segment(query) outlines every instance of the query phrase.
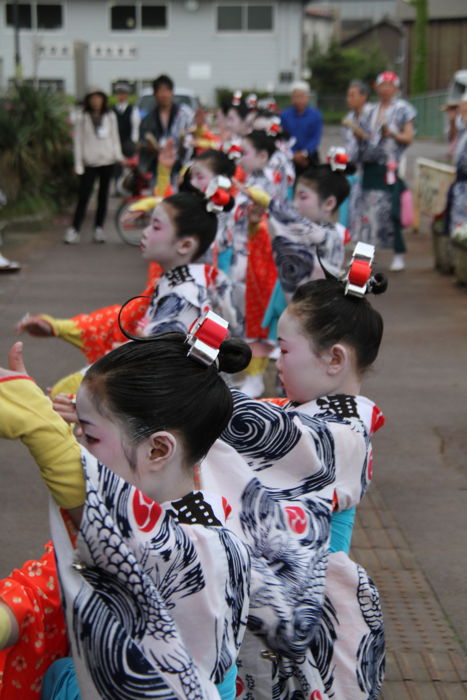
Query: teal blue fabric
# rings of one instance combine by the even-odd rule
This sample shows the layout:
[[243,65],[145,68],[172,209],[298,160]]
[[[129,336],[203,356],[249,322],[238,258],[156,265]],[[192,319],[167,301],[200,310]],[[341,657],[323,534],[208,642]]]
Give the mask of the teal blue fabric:
[[350,550],[351,541],[356,511],[355,507],[344,511],[333,513],[331,517],[331,529],[330,552],[334,552],[343,551],[348,554]]
[[71,657],[67,657],[56,661],[49,667],[44,677],[41,696],[41,700],[80,700],[80,693],[73,661]]
[[287,307],[287,302],[285,297],[279,280],[277,280],[269,302],[263,318],[262,325],[263,328],[269,328],[268,338],[277,341],[277,326],[280,316]]
[[238,670],[236,664],[233,664],[227,672],[222,683],[218,684],[216,686],[220,696],[221,700],[234,700],[236,696],[236,682],[237,674]]
[[[56,661],[51,665],[44,676],[41,696],[41,700],[80,700],[80,694],[74,665],[71,657],[67,657]],[[227,672],[222,683],[218,684],[217,687],[221,700],[234,700],[236,695],[236,681],[238,669],[234,663]]]
[[217,264],[218,262],[218,268],[228,275],[230,271],[231,264],[233,253],[233,248],[229,248],[223,251],[218,254]]
[[[350,195],[344,201],[339,208],[338,212],[339,216],[339,222],[346,228],[350,228],[349,213],[349,205]],[[354,183],[358,182],[359,176],[355,174],[346,176],[348,182],[351,188]]]

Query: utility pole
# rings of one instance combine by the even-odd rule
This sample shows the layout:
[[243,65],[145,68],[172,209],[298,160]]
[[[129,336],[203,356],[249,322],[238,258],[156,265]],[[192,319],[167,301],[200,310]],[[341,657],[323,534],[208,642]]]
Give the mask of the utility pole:
[[22,68],[20,54],[19,27],[19,11],[18,0],[14,0],[12,8],[13,14],[14,36],[15,68],[15,81],[16,87],[22,83]]
[[420,94],[426,92],[428,85],[428,0],[411,0],[411,4],[415,7],[416,16],[415,18],[413,50],[411,85],[411,94]]

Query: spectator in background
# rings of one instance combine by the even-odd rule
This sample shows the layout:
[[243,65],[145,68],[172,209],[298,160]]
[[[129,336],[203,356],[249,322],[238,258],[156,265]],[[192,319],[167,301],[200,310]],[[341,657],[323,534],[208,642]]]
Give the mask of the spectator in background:
[[82,110],[78,113],[74,127],[74,169],[79,178],[78,201],[71,226],[67,229],[63,241],[68,244],[77,244],[80,240],[80,228],[83,222],[96,179],[99,181],[98,202],[95,218],[94,243],[105,243],[103,228],[107,211],[109,188],[115,163],[123,161],[116,115],[109,107],[107,95],[98,87],[91,87],[85,97]]
[[[129,103],[128,98],[131,93],[131,88],[128,82],[124,81],[118,81],[114,88],[114,93],[117,101],[113,108],[117,118],[118,128],[122,152],[126,158],[132,157],[136,151],[136,147],[139,137],[139,127],[140,121],[139,110],[134,106]],[[122,168],[120,164],[116,164],[114,173],[115,185],[122,172]]]
[[350,197],[339,208],[339,222],[352,232],[358,224],[361,215],[360,211],[361,197],[361,169],[362,151],[369,137],[369,121],[373,105],[368,104],[369,86],[360,80],[352,80],[347,91],[346,99],[349,110],[342,121],[343,127],[343,137],[345,148],[350,160],[356,167],[356,172],[347,178],[351,187]]
[[322,133],[323,121],[321,113],[318,109],[310,107],[310,90],[308,84],[302,80],[292,85],[291,96],[292,105],[281,113],[282,128],[291,136],[295,138],[295,142],[292,147],[294,164],[297,176],[310,166],[319,164],[319,156],[318,149]]
[[140,124],[138,149],[140,153],[140,167],[143,172],[151,172],[156,176],[159,149],[170,139],[174,141],[178,156],[172,172],[173,176],[179,171],[185,159],[184,138],[194,125],[194,114],[191,108],[185,104],[177,104],[174,100],[174,84],[171,78],[166,75],[161,75],[153,81],[155,107],[143,119]]
[[362,185],[361,219],[356,234],[356,238],[383,248],[394,248],[394,257],[389,270],[396,272],[404,269],[406,248],[403,236],[401,216],[403,191],[407,189],[400,175],[400,164],[406,150],[413,140],[415,135],[414,122],[417,111],[411,104],[398,96],[400,85],[399,77],[393,71],[385,71],[376,76],[375,87],[379,100],[371,110],[369,124],[370,136],[365,144],[362,159],[363,168]]

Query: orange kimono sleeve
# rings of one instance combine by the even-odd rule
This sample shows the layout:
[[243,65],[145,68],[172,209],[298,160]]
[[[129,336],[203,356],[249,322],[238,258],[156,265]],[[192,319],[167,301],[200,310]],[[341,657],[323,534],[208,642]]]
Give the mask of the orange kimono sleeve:
[[273,259],[272,246],[265,217],[262,222],[249,232],[248,245],[248,254],[245,307],[246,319],[246,334],[247,338],[263,339],[268,337],[268,330],[261,325],[272,293],[278,277],[277,270]]
[[0,599],[7,604],[17,620],[19,629],[19,639],[15,644],[0,651],[0,697],[10,700],[38,700],[41,691],[42,679],[46,671],[53,661],[68,655],[69,648],[59,591],[59,587],[52,542],[45,546],[46,551],[42,559],[26,562],[20,569],[16,569],[6,578],[0,581]]

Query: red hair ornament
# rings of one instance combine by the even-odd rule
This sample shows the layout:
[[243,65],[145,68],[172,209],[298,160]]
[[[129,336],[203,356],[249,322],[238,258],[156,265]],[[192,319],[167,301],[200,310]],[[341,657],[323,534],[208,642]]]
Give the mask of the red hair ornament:
[[228,141],[223,144],[222,148],[223,152],[227,155],[230,160],[236,160],[240,158],[243,154],[242,146],[240,141]]
[[207,308],[202,315],[197,319],[191,327],[185,340],[190,347],[188,354],[203,364],[209,365],[216,361],[219,353],[220,346],[227,336],[228,332],[228,322],[211,310]]
[[221,175],[212,179],[207,188],[205,194],[206,199],[208,200],[206,206],[207,211],[217,213],[224,211],[225,206],[230,202],[231,196],[230,194],[231,182],[227,177]]
[[372,265],[376,248],[372,245],[361,242],[358,242],[355,247],[348,271],[345,287],[345,294],[359,297],[363,297],[370,287],[372,283]]
[[348,155],[343,147],[331,147],[328,153],[327,158],[327,162],[330,166],[333,171],[340,170],[345,171],[349,162],[349,158]]

